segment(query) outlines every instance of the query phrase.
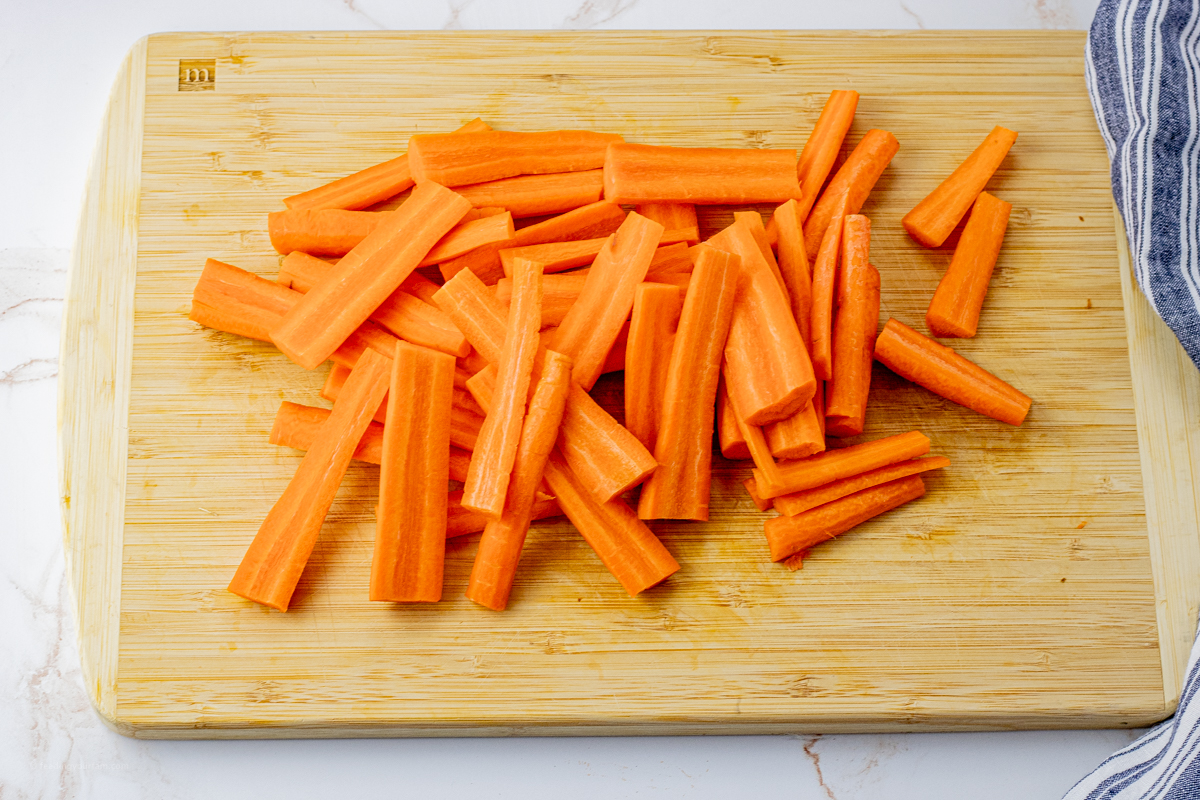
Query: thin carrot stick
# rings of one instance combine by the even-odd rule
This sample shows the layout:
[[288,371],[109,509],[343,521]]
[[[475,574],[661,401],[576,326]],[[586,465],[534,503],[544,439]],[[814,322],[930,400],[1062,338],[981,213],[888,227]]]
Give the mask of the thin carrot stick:
[[683,241],[692,245],[699,243],[700,237],[695,205],[687,203],[651,202],[637,205],[635,209],[636,212],[663,225],[665,231],[681,231],[684,235]]
[[838,216],[827,228],[813,269],[812,298],[809,341],[811,345],[813,370],[817,379],[827,381],[832,377],[832,341],[836,285],[845,216]]
[[743,436],[722,379],[719,385],[717,399],[717,419],[718,435],[720,450],[723,457],[732,460],[750,460],[751,456],[746,440]]
[[605,199],[624,204],[667,202],[701,204],[741,204],[765,202],[781,202],[801,196],[796,173],[796,154],[794,150],[689,148],[623,143],[609,145],[604,164]]
[[[511,261],[516,258],[524,258],[544,264],[544,273],[556,273],[590,265],[602,249],[609,237],[604,237],[574,241],[555,242],[503,249],[499,253],[505,276],[511,275]],[[679,238],[686,232],[675,230],[666,230],[649,268],[648,276],[660,273],[685,271],[691,272],[691,259],[686,256],[687,246],[685,241],[670,241]],[[585,271],[579,269],[576,275]]]
[[859,213],[875,184],[900,147],[892,133],[880,130],[869,130],[831,181],[805,220],[804,229],[806,253],[810,260],[815,258],[820,247],[827,227],[840,215]]
[[819,399],[823,392],[823,387],[818,385],[817,392],[812,400],[793,416],[763,428],[770,454],[778,459],[796,459],[805,458],[825,450],[824,433],[816,410]]
[[814,128],[799,157],[797,171],[802,190],[802,196],[797,213],[801,224],[806,219],[827,178],[853,120],[859,97],[857,92],[850,90],[834,90],[830,95]]
[[976,200],[953,256],[951,263],[935,291],[926,316],[927,327],[936,337],[972,337],[976,334],[982,306],[1006,230],[1012,206],[1008,203],[982,191]]
[[773,507],[774,501],[772,498],[763,498],[757,492],[756,485],[753,477],[743,480],[743,486],[755,507],[760,511],[767,511]]
[[682,308],[683,298],[678,287],[660,283],[643,283],[636,287],[624,367],[624,390],[625,426],[648,448],[653,448],[657,437],[667,374],[675,332]]
[[763,475],[768,482],[774,484],[782,482],[782,475],[769,447],[763,428],[749,425],[736,407],[736,402],[731,399],[730,404],[732,408],[735,421],[757,470]]
[[930,446],[930,440],[917,430],[834,450],[828,450],[805,459],[781,463],[782,483],[772,484],[765,482],[760,472],[755,469],[754,476],[759,497],[772,498],[814,487],[928,453]]
[[868,217],[858,214],[848,214],[843,222],[840,265],[835,283],[835,308],[839,308],[846,300],[848,292],[847,274],[865,268],[870,262],[871,221]]
[[865,489],[910,476],[950,466],[949,459],[939,456],[909,460],[886,466],[810,489],[774,498],[774,506],[781,514],[793,516]]
[[623,141],[621,136],[590,131],[561,130],[532,132],[490,131],[466,134],[420,134],[410,137],[409,156],[414,179],[435,181],[449,187],[477,184],[521,175],[574,172],[598,169],[604,166],[606,149],[610,144]]
[[525,175],[459,187],[455,190],[478,207],[504,207],[515,219],[560,213],[600,201],[603,196],[603,169],[535,175]]
[[342,256],[348,253],[365,238],[388,213],[334,209],[292,209],[268,213],[268,231],[272,247],[283,255],[296,251],[304,252],[314,256]]
[[876,342],[874,358],[897,374],[951,401],[998,420],[1016,426],[1022,423],[1032,404],[1031,399],[1002,380],[947,347],[924,336],[894,319],[889,319]]
[[[559,326],[580,295],[587,280],[587,274],[570,273],[547,275],[543,277],[543,297],[541,323],[542,329]],[[503,277],[493,286],[496,299],[507,308],[511,300],[512,290],[512,279]]]
[[811,317],[813,298],[813,281],[804,245],[800,203],[793,200],[778,206],[772,216],[777,232],[778,267],[788,295],[794,319],[806,347],[812,355],[811,332]]
[[878,271],[870,263],[846,272],[847,299],[839,311],[835,324],[833,343],[833,378],[826,386],[826,435],[843,437],[854,436],[863,432],[869,392],[880,301],[880,279]]
[[[461,489],[449,494],[447,514],[447,539],[483,531],[489,521],[485,516],[461,506]],[[562,516],[563,512],[554,498],[539,492],[533,506],[532,520],[539,520]]]

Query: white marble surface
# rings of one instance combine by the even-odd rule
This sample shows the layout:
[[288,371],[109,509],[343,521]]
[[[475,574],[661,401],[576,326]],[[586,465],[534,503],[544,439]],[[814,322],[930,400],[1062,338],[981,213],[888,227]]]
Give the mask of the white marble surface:
[[61,301],[85,172],[112,79],[127,48],[141,35],[164,30],[528,28],[1085,28],[1097,0],[845,0],[840,3],[744,0],[735,5],[707,0],[451,0],[418,4],[369,0],[207,0],[201,3],[124,2],[0,3],[0,248],[0,520],[0,642],[0,797],[167,798],[317,796],[538,797],[568,793],[574,797],[684,797],[785,796],[807,798],[1054,798],[1134,734],[1122,731],[795,737],[712,737],[584,739],[148,742],[126,739],[108,730],[89,707],[80,674],[64,578],[56,490],[55,383]]

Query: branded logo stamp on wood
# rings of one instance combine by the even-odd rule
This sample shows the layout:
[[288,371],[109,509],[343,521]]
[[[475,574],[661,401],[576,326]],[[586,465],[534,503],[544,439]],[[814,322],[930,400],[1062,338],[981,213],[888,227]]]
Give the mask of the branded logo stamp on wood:
[[179,60],[179,76],[178,91],[196,91],[215,90],[216,64],[215,58],[204,60]]

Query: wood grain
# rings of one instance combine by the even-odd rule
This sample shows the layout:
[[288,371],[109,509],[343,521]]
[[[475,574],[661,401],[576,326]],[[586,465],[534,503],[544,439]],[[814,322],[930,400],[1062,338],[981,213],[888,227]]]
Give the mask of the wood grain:
[[[1083,88],[1083,33],[748,34],[174,34],[151,37],[146,47],[140,153],[128,144],[123,163],[97,163],[92,182],[136,205],[136,256],[107,259],[113,285],[136,288],[133,313],[118,304],[91,334],[119,364],[121,335],[132,340],[126,441],[118,406],[100,405],[90,427],[67,423],[101,382],[82,357],[64,352],[64,470],[69,485],[89,481],[86,512],[76,487],[67,514],[89,514],[88,539],[109,562],[71,560],[81,602],[81,633],[101,706],[118,729],[140,736],[190,737],[828,731],[1145,725],[1169,713],[1196,618],[1197,513],[1188,448],[1197,436],[1194,377],[1121,279],[1104,150]],[[998,123],[1020,131],[1020,139],[988,189],[1015,206],[978,337],[955,347],[1036,399],[1027,424],[1015,430],[947,403],[877,367],[865,439],[919,427],[952,462],[923,499],[820,548],[798,573],[768,562],[760,515],[740,489],[743,467],[717,459],[709,523],[654,525],[684,568],[664,585],[631,601],[567,523],[535,525],[507,613],[486,612],[463,598],[475,537],[449,546],[445,601],[434,608],[400,608],[366,601],[378,468],[352,466],[287,615],[252,606],[223,589],[259,524],[300,458],[265,441],[279,401],[315,402],[325,368],[305,373],[268,346],[199,328],[186,319],[192,287],[209,255],[271,277],[278,267],[264,223],[281,198],[397,154],[413,132],[450,130],[477,114],[499,129],[595,128],[653,144],[800,148],[831,88],[855,88],[863,94],[851,141],[873,126],[894,131],[902,148],[864,210],[874,221],[873,261],[883,274],[883,313],[918,326],[952,249],[925,250],[904,236],[898,220]],[[214,91],[179,92],[179,60],[216,59]],[[66,329],[79,324],[93,285],[73,276]],[[81,455],[99,441],[123,458],[125,477]],[[700,220],[705,236],[730,221],[732,209],[708,209]],[[602,403],[620,409],[619,383],[598,383]],[[138,75],[122,75],[115,98],[139,92]],[[89,204],[82,230],[111,225]],[[80,276],[100,269],[89,255],[75,264]]]

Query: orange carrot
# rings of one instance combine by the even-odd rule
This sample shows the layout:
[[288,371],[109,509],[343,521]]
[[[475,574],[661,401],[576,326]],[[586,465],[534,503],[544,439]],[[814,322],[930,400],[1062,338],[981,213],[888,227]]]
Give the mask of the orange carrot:
[[911,476],[863,490],[795,516],[781,516],[766,521],[764,531],[769,544],[772,561],[780,561],[799,551],[805,550],[847,531],[867,520],[880,515],[923,495],[926,489],[920,475]]
[[897,374],[951,401],[998,420],[1016,426],[1022,423],[1031,406],[1031,399],[1002,380],[947,347],[936,342],[893,319],[889,319],[876,342],[874,358]]
[[730,403],[735,421],[757,470],[764,475],[768,482],[774,484],[782,482],[782,475],[769,447],[763,428],[746,423],[744,417],[740,414],[735,401],[731,398]]
[[972,337],[976,334],[982,306],[1006,230],[1012,206],[1008,203],[982,191],[976,200],[953,256],[951,263],[936,289],[926,316],[927,327],[936,337]]
[[271,243],[277,252],[285,255],[296,250],[316,256],[342,256],[348,253],[368,235],[388,212],[377,212],[334,209],[291,209],[268,213],[268,230]]
[[849,90],[834,90],[830,95],[814,128],[799,157],[797,171],[803,194],[797,213],[801,224],[806,219],[827,178],[853,120],[859,97],[857,92]]
[[790,307],[791,301],[787,286],[784,280],[764,226],[761,214],[756,211],[733,212],[735,221],[744,220],[752,235],[758,247],[763,259],[771,270],[779,284],[781,290]]
[[635,211],[640,214],[661,224],[666,231],[681,231],[684,236],[683,241],[692,245],[699,243],[699,228],[695,206],[689,203],[647,202],[636,206]]
[[648,448],[654,448],[662,410],[662,401],[675,333],[682,307],[682,295],[677,286],[655,283],[643,283],[636,287],[626,352],[624,386],[625,426]]
[[762,498],[757,492],[755,482],[753,478],[748,478],[743,481],[743,486],[755,507],[760,511],[766,511],[773,507],[774,500],[770,498]]
[[801,196],[796,174],[796,154],[794,150],[689,148],[617,143],[609,146],[604,163],[605,198],[609,201],[626,204],[641,203],[741,204],[767,202],[781,202]]
[[400,289],[416,296],[423,301],[431,305],[435,305],[431,297],[440,289],[440,284],[435,283],[419,273],[414,272],[400,284]]
[[836,318],[833,341],[832,378],[826,386],[826,433],[830,436],[849,437],[863,432],[870,385],[874,346],[878,323],[880,300],[880,279],[878,271],[869,263],[846,272],[847,298]]
[[800,203],[792,200],[777,207],[772,218],[777,231],[778,267],[789,298],[794,319],[806,347],[812,356],[811,323],[813,280],[804,246]]
[[482,358],[490,364],[496,364],[500,359],[500,353],[504,344],[509,308],[499,302],[492,291],[470,270],[463,270],[448,280],[434,296],[434,303],[447,314]]
[[[559,326],[583,289],[588,275],[577,272],[547,275],[543,279],[543,298],[541,323],[542,329]],[[508,278],[501,278],[494,287],[495,298],[507,308],[511,300],[512,290],[512,280]]]
[[719,384],[717,400],[717,421],[719,444],[721,453],[724,458],[732,460],[751,460],[751,455],[741,431],[722,379]]
[[902,219],[902,224],[912,238],[928,247],[937,247],[943,244],[974,202],[1004,159],[1017,137],[1017,132],[996,126],[974,152],[937,187]]
[[[449,493],[447,521],[447,539],[483,531],[489,521],[485,516],[461,506],[461,490]],[[539,492],[534,502],[532,520],[540,520],[561,516],[562,512],[554,498]]]
[[642,488],[637,516],[642,519],[707,519],[710,493],[712,442],[714,411],[723,348],[731,327],[739,284],[739,256],[702,245],[690,286],[686,295],[670,359],[654,456],[659,465]]
[[284,492],[266,517],[229,585],[229,592],[285,612],[314,545],[325,517],[362,436],[386,392],[392,360],[381,354],[368,351],[363,354],[347,382],[341,397]]
[[811,314],[810,319],[810,338],[813,369],[817,379],[828,381],[832,374],[832,340],[836,284],[845,216],[838,216],[827,228],[813,269]]
[[581,171],[534,175],[525,175],[459,187],[455,190],[478,207],[496,206],[505,208],[515,219],[560,213],[600,201],[603,195],[603,169]]
[[511,275],[513,261],[518,258],[536,261],[543,264],[545,273],[557,273],[591,264],[610,237],[606,236],[598,238],[559,242],[550,242],[542,244],[508,248],[498,251],[505,276]]
[[814,487],[884,466],[926,454],[930,447],[930,440],[917,430],[834,450],[828,450],[805,459],[781,463],[782,483],[772,484],[765,482],[760,472],[755,469],[754,474],[758,496],[772,498]]
[[450,356],[424,348],[403,344],[397,347],[391,374],[383,446],[375,543],[370,580],[371,601],[415,602],[438,602],[442,593],[448,496],[450,411],[453,386],[454,360]]
[[623,325],[607,356],[604,364],[601,369],[602,374],[621,371],[625,370],[626,352],[628,344],[630,323],[626,321]]
[[869,263],[871,228],[871,223],[868,217],[857,214],[850,214],[845,217],[843,222],[840,264],[835,282],[835,308],[839,308],[846,300],[848,292],[847,274],[864,268]]
[[810,489],[774,498],[774,506],[781,514],[793,516],[865,489],[924,472],[949,466],[949,459],[939,456],[909,460],[886,466]]
[[565,406],[571,375],[571,360],[558,352],[547,351],[524,421],[511,479],[502,514],[498,520],[489,521],[483,533],[465,595],[474,602],[494,610],[503,610],[507,605],[523,545],[532,517],[536,491],[542,481],[545,463],[554,447]]
[[770,454],[779,459],[794,459],[805,458],[825,450],[824,434],[816,409],[824,388],[818,385],[817,391],[812,400],[793,416],[763,428]]
[[610,143],[623,141],[619,135],[585,131],[546,131],[532,132],[487,131],[467,134],[419,134],[411,137],[409,143],[409,160],[414,179],[434,181],[449,187],[475,184],[523,175],[573,172],[598,169],[604,166],[606,149]]
[[484,246],[507,241],[514,235],[513,217],[508,211],[502,213],[461,222],[439,240],[420,262],[419,267],[435,266],[443,262],[463,255]]
[[810,260],[816,257],[827,228],[838,216],[858,213],[884,170],[899,149],[899,144],[891,133],[880,130],[869,130],[833,178],[805,220],[804,229],[806,253]]

